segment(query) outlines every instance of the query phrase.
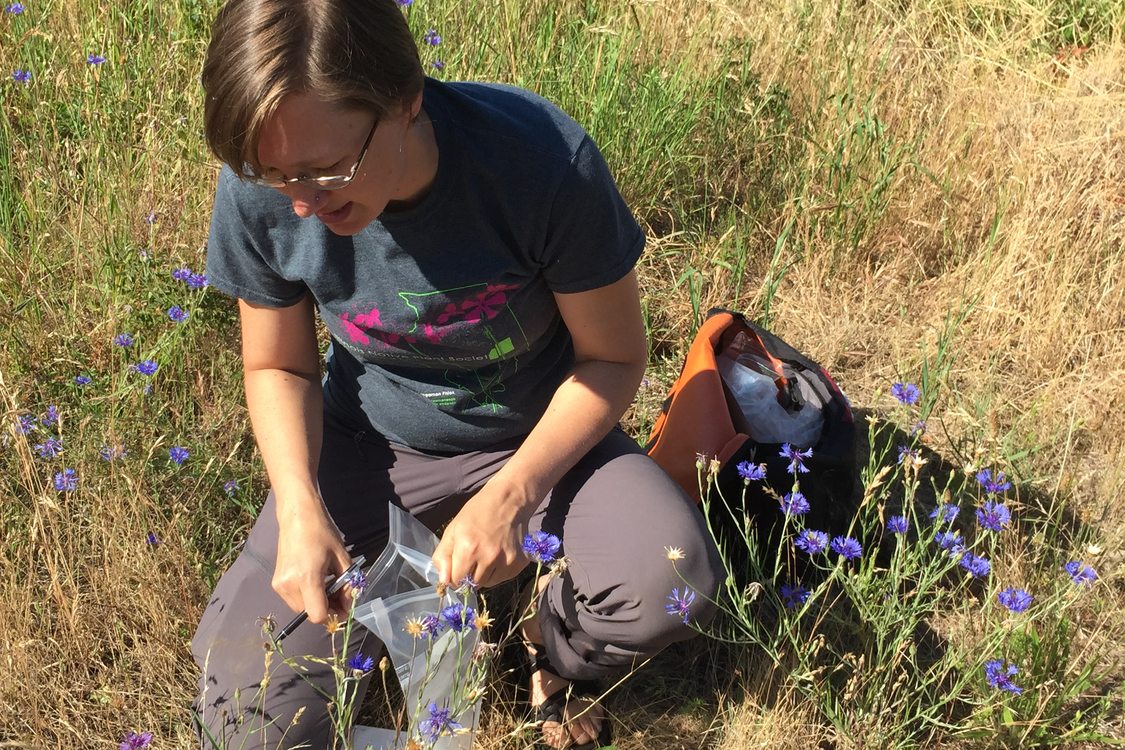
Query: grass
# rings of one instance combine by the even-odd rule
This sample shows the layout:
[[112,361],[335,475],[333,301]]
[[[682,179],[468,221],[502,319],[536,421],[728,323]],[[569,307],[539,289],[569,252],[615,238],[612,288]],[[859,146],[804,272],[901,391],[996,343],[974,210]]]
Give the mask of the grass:
[[[902,378],[922,384],[929,426],[920,448],[928,462],[917,477],[866,475],[872,499],[857,515],[857,527],[877,531],[879,511],[898,504],[921,509],[945,488],[965,486],[965,467],[1000,466],[1012,480],[1017,529],[993,555],[992,588],[1006,581],[1035,591],[1042,607],[1032,623],[1003,630],[989,591],[937,574],[926,598],[905,613],[871,599],[892,570],[873,556],[852,576],[825,571],[824,609],[798,619],[775,605],[758,624],[752,647],[701,639],[655,661],[611,699],[622,747],[1001,746],[1125,742],[1121,668],[1125,462],[1119,413],[1125,404],[1125,41],[1123,8],[1106,0],[1026,0],[984,4],[942,0],[853,4],[782,0],[753,4],[714,1],[461,3],[417,0],[409,11],[414,29],[439,28],[447,77],[510,81],[552,97],[592,131],[650,238],[640,269],[654,359],[626,426],[643,440],[701,316],[714,304],[746,311],[829,368],[859,411],[885,426],[869,442],[875,460],[900,437],[887,387]],[[8,71],[30,69],[31,82],[0,84],[0,403],[5,414],[0,469],[0,629],[4,631],[0,742],[17,747],[112,747],[130,729],[155,731],[160,747],[190,747],[187,712],[196,676],[186,647],[211,587],[255,516],[266,489],[243,409],[233,303],[208,290],[192,290],[169,275],[178,267],[202,268],[215,166],[202,147],[199,74],[213,1],[110,3],[46,0],[0,17],[0,57]],[[985,688],[979,669],[986,645],[1018,663],[1025,694],[1012,700]],[[482,747],[501,747],[519,708],[500,700],[486,709]],[[1058,583],[1069,558],[1094,564],[1102,579],[1080,596]],[[24,437],[13,428],[19,415],[41,416],[54,403],[62,420]],[[78,471],[78,490],[57,493],[52,476],[66,466]],[[33,451],[50,433],[62,437],[63,454],[44,460]],[[941,559],[919,551],[911,581],[925,580]],[[164,313],[174,303],[190,309],[189,321],[175,326]],[[171,446],[186,446],[193,456],[179,468],[167,458]],[[149,357],[161,365],[150,379],[128,366]],[[910,622],[884,639],[868,637],[898,617]],[[706,677],[688,686],[678,676],[686,662]],[[98,449],[121,444],[128,455],[105,463]],[[110,343],[123,330],[137,337],[129,350]],[[90,52],[109,58],[101,67],[85,64]]]

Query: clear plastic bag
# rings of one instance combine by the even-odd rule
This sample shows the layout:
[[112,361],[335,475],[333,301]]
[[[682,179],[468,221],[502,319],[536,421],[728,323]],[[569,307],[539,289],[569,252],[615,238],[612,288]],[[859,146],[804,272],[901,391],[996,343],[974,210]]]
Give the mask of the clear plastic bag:
[[[740,332],[729,347],[716,357],[717,367],[724,382],[734,397],[747,422],[749,436],[758,443],[788,443],[801,448],[811,447],[819,441],[824,421],[822,410],[824,403],[818,391],[804,373],[783,365],[784,372],[775,372],[777,365],[750,351],[739,340],[745,336]],[[781,388],[782,375],[788,383],[788,389]]]
[[[427,715],[428,705],[451,709],[450,719],[463,728],[454,734],[442,734],[432,745],[426,741],[425,747],[437,750],[467,750],[471,747],[479,714],[479,700],[465,700],[465,694],[471,689],[472,657],[480,635],[474,627],[464,627],[459,633],[447,627],[434,639],[406,633],[408,619],[437,614],[455,602],[477,609],[476,597],[472,592],[437,594],[438,575],[431,558],[439,540],[424,525],[397,506],[390,505],[389,540],[386,548],[366,574],[367,587],[353,610],[356,620],[373,632],[384,644],[405,697],[408,728],[417,730],[419,720]],[[411,735],[405,730],[356,726],[353,732],[353,749],[396,750],[404,747]]]

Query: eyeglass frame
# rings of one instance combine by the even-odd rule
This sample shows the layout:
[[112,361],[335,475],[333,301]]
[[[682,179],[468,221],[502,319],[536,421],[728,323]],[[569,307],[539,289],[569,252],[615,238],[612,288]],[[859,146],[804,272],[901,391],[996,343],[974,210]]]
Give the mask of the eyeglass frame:
[[[315,186],[317,189],[330,191],[342,189],[350,185],[358,173],[381,118],[376,117],[362,147],[357,160],[347,175],[329,175],[314,177],[296,177],[292,178],[276,177],[261,177],[243,173],[243,178],[252,183],[267,187],[279,189],[295,184]],[[332,181],[341,181],[340,184],[331,184]]]

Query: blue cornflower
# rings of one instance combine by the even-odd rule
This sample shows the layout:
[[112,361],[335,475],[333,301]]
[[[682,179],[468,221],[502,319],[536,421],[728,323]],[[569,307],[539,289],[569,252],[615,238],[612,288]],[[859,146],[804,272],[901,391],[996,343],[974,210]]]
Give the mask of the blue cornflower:
[[[456,730],[461,729],[462,725],[452,719],[451,711],[448,707],[441,708],[431,701],[428,707],[426,717],[421,720],[418,726],[420,734],[426,738],[428,742],[433,743],[443,734],[451,734]],[[402,4],[402,0],[397,0]]]
[[366,587],[368,582],[364,574],[361,570],[357,569],[350,572],[346,577],[345,582],[356,593],[362,592]]
[[685,586],[682,594],[678,588],[674,588],[669,596],[665,597],[671,602],[665,605],[666,612],[671,615],[680,617],[685,625],[689,623],[690,617],[690,608],[695,599],[695,593],[689,588]]
[[375,664],[373,657],[367,656],[360,652],[356,652],[347,660],[346,665],[349,669],[361,672],[367,672],[374,668]]
[[191,276],[192,272],[188,267],[181,267],[172,271],[171,275],[174,280],[182,282],[187,282],[188,278]]
[[151,546],[156,546],[162,543],[158,536],[153,532],[148,532],[146,539],[146,543]]
[[87,64],[93,66],[97,66],[102,64],[106,62],[107,58],[102,55],[95,53],[89,53],[86,59]]
[[736,468],[739,475],[747,485],[750,481],[760,481],[766,479],[766,468],[765,464],[752,464],[747,461],[743,461],[737,464]]
[[796,585],[782,584],[779,588],[780,595],[786,608],[791,609],[805,603],[808,599],[811,593],[809,589],[801,585]]
[[84,387],[92,383],[92,379],[88,376],[84,375],[79,375],[74,377],[74,383],[79,387]]
[[974,577],[984,577],[990,574],[991,568],[990,562],[985,558],[968,551],[964,551],[958,564]]
[[976,511],[976,518],[979,525],[983,528],[992,531],[999,532],[1011,522],[1011,514],[1007,507],[1002,503],[992,501],[988,501]]
[[14,2],[9,4],[5,7],[5,12],[12,15],[17,15],[21,14],[25,11],[25,7],[22,3],[18,2]]
[[150,211],[144,216],[144,221],[146,225],[153,225],[156,221],[157,215],[154,211]]
[[897,382],[892,385],[891,390],[892,396],[901,403],[905,405],[913,405],[917,403],[920,398],[920,392],[917,386],[912,383]]
[[435,59],[431,64],[434,70],[439,71],[443,71],[445,67],[444,61],[440,59]]
[[224,492],[229,496],[233,495],[233,494],[239,490],[239,486],[237,480],[231,479],[224,483],[223,488]]
[[886,523],[886,527],[889,532],[897,534],[906,534],[909,528],[909,521],[904,515],[895,515],[887,519]]
[[476,618],[476,614],[473,608],[464,605],[460,603],[454,603],[442,609],[440,615],[442,620],[455,632],[459,633],[466,629],[470,629],[474,627]]
[[984,668],[987,683],[991,687],[1001,689],[1014,694],[1022,694],[1022,688],[1016,685],[1011,681],[1011,677],[1015,676],[1019,670],[1014,664],[1006,664],[999,660],[991,660],[985,663]]
[[846,560],[852,560],[858,558],[862,555],[862,548],[860,544],[856,539],[849,537],[838,536],[833,538],[830,544],[831,549]]
[[533,560],[541,564],[548,564],[555,560],[561,547],[561,542],[557,536],[541,530],[525,535],[522,545],[523,552]]
[[54,485],[56,490],[60,492],[69,492],[77,489],[78,479],[76,472],[73,468],[65,468],[62,472],[57,472],[54,476]]
[[397,4],[402,7],[407,7],[412,4],[413,0],[396,0]]
[[958,532],[952,531],[942,531],[935,534],[935,541],[942,550],[948,551],[952,554],[957,554],[964,550],[964,546],[961,536]]
[[1033,596],[1023,589],[1009,588],[999,592],[997,596],[999,602],[1009,610],[1016,613],[1021,613],[1027,610],[1033,601]]
[[119,750],[142,750],[148,747],[153,737],[153,732],[147,732],[137,733],[133,731],[129,731],[125,736],[119,746]]
[[927,425],[925,420],[917,420],[911,427],[908,434],[912,437],[925,433]]
[[1098,575],[1094,569],[1079,561],[1070,561],[1063,566],[1070,577],[1073,583],[1077,585],[1091,585],[1094,581],[1098,579]]
[[987,468],[979,471],[976,475],[976,481],[980,484],[987,494],[998,494],[1011,488],[1011,483],[1007,481],[1002,471],[997,471],[994,476],[992,470]]
[[26,435],[36,429],[37,425],[37,420],[34,416],[28,415],[20,415],[17,419],[16,430],[21,434]]
[[28,70],[17,69],[13,71],[11,76],[13,81],[24,84],[29,83],[32,77],[32,73]]
[[53,437],[49,437],[43,443],[32,446],[41,458],[48,459],[56,457],[61,451],[61,442],[57,439]]
[[113,344],[119,347],[126,348],[132,346],[134,343],[134,337],[128,333],[120,333],[115,336],[113,340]]
[[937,523],[943,523],[947,524],[951,523],[957,518],[960,508],[954,504],[942,504],[936,508],[929,514],[929,518]]
[[808,473],[809,469],[805,467],[803,461],[813,455],[813,448],[802,451],[788,443],[783,444],[779,453],[780,456],[786,458],[790,461],[787,471],[794,475],[801,473]]
[[471,575],[466,575],[457,583],[456,590],[460,591],[466,589],[473,591],[475,591],[479,588],[479,584],[475,581]]
[[49,405],[44,415],[40,419],[42,425],[53,425],[57,423],[59,418],[57,406],[53,405]]
[[174,305],[167,310],[167,313],[169,319],[176,323],[181,323],[187,320],[190,314],[177,305]]
[[782,512],[789,516],[802,515],[806,513],[810,510],[810,504],[803,494],[798,491],[794,491],[784,496],[780,503]]
[[919,461],[919,451],[904,444],[898,446],[898,454],[897,463],[901,464],[908,459],[912,463]]
[[155,374],[159,368],[159,364],[153,360],[148,359],[131,366],[133,370],[147,376],[151,376]]
[[805,529],[800,532],[794,542],[795,546],[810,555],[822,553],[827,547],[830,540],[827,533],[823,531]]
[[187,461],[190,456],[189,450],[180,446],[174,446],[168,450],[170,460],[178,466],[180,466]]
[[119,445],[110,446],[108,445],[103,445],[99,451],[99,454],[102,459],[107,462],[111,462],[116,459],[127,455],[127,451],[123,446]]
[[441,45],[442,39],[435,29],[429,28],[423,36],[423,42],[428,45],[433,46]]
[[189,274],[185,281],[189,288],[198,290],[207,287],[209,282],[205,274],[193,272]]
[[437,615],[430,613],[420,617],[420,623],[423,635],[431,639],[435,638],[440,634],[441,628],[441,621]]

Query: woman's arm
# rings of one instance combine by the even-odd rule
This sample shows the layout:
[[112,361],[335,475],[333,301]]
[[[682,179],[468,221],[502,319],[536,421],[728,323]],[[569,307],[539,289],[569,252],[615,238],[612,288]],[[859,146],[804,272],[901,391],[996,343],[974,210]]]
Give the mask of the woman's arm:
[[[323,425],[319,361],[311,296],[306,295],[300,302],[286,308],[269,308],[239,300],[246,400],[254,432],[275,496],[279,529],[278,552],[272,585],[293,611],[306,610],[311,621],[323,623],[330,609],[324,590],[325,574],[342,572],[351,564],[339,532],[322,503],[316,481]],[[331,610],[343,616],[339,606]]]
[[515,575],[527,561],[520,549],[527,522],[547,492],[613,427],[633,400],[647,362],[647,346],[635,272],[612,284],[586,292],[555,295],[559,310],[573,340],[576,361],[570,374],[559,386],[541,419],[511,458],[464,507],[448,526],[433,557],[444,582],[455,582],[470,574],[481,585],[492,585]]

